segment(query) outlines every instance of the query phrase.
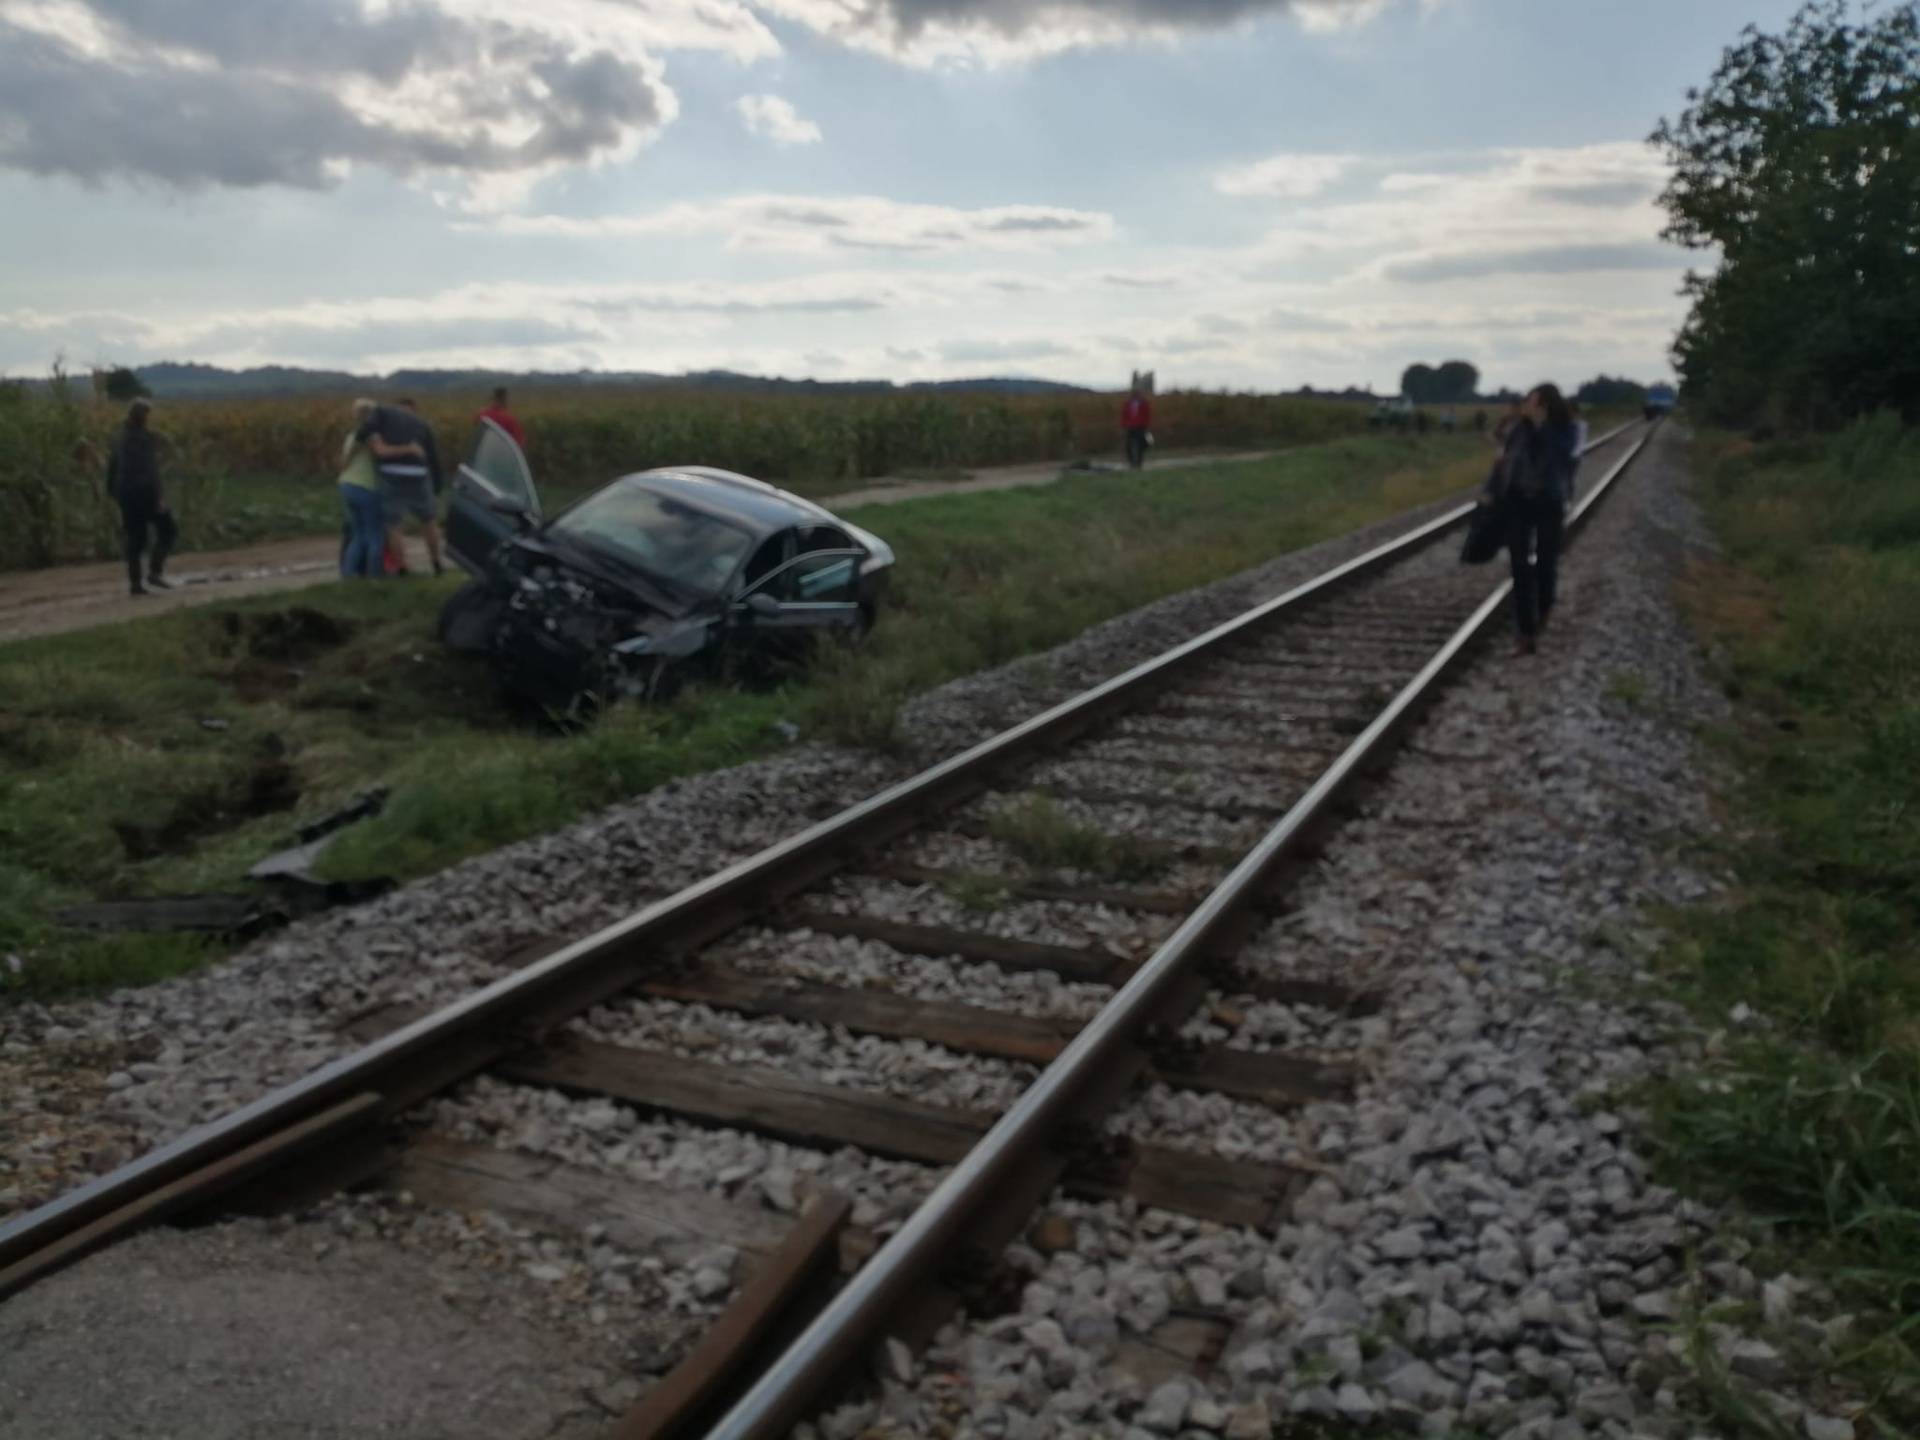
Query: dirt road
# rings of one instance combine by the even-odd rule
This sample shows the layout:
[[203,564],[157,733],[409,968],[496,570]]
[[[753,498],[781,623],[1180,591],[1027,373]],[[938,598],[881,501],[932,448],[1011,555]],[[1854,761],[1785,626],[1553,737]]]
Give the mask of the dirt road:
[[[262,542],[230,550],[177,554],[169,575],[176,588],[139,597],[128,596],[123,562],[98,562],[37,570],[0,573],[0,642],[120,622],[163,611],[257,594],[298,589],[337,579],[339,537],[328,535]],[[955,481],[880,479],[865,487],[825,497],[834,509],[901,503],[926,497],[1037,486],[1052,483],[1066,473],[1059,464],[1047,463],[979,470]],[[1266,458],[1277,451],[1258,451],[1209,456],[1170,456],[1149,461],[1147,469],[1160,469],[1199,462],[1238,462]]]

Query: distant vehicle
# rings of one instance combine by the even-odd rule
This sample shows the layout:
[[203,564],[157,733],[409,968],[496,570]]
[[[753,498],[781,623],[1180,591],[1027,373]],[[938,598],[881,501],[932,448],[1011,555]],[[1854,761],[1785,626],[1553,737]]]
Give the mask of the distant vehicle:
[[1369,414],[1368,423],[1370,428],[1405,428],[1413,425],[1416,418],[1416,407],[1410,399],[1403,395],[1380,401]]
[[617,478],[545,521],[526,458],[505,430],[482,419],[470,459],[454,474],[446,523],[446,549],[474,577],[448,600],[440,619],[441,638],[458,650],[489,654],[509,691],[563,718],[578,718],[617,698],[659,699],[675,686],[688,666],[727,654],[792,656],[823,635],[856,642],[872,627],[883,599],[895,556],[886,542],[799,496],[747,476],[702,466],[665,467]]
[[1673,387],[1664,383],[1658,383],[1649,387],[1644,396],[1643,405],[1644,418],[1650,422],[1671,412],[1677,403],[1677,395]]

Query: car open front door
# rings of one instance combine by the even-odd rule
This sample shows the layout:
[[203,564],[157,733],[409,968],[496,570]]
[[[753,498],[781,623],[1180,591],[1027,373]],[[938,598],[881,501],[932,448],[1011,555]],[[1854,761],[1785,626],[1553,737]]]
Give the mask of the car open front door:
[[757,582],[741,599],[735,610],[751,632],[768,636],[794,636],[798,631],[842,629],[856,632],[863,623],[862,609],[858,602],[859,566],[865,552],[850,550],[819,551],[797,557]]
[[446,521],[446,547],[457,563],[475,575],[483,574],[493,550],[524,527],[529,529],[541,519],[538,497],[525,457],[511,436],[490,419],[477,422],[472,452],[452,478]]

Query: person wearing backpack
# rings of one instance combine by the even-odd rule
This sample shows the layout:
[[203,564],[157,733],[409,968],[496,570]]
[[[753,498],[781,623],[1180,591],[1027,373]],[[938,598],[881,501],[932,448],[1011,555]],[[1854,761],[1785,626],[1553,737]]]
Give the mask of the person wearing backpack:
[[1555,600],[1564,515],[1572,477],[1575,428],[1569,406],[1556,385],[1537,385],[1522,402],[1519,419],[1509,432],[1496,473],[1512,577],[1518,656],[1536,653],[1538,633],[1544,626]]

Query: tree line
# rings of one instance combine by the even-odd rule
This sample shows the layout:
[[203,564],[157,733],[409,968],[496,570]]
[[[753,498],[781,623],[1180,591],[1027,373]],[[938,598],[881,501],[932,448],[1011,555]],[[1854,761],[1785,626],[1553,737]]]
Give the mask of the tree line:
[[1668,215],[1664,238],[1719,259],[1716,268],[1689,273],[1684,287],[1693,304],[1672,350],[1687,399],[1714,421],[1827,428],[1883,408],[1920,421],[1920,210],[1920,8],[1912,0],[1888,6],[1812,0],[1776,35],[1748,26],[1677,118],[1662,121],[1650,137],[1674,168],[1660,200]]

